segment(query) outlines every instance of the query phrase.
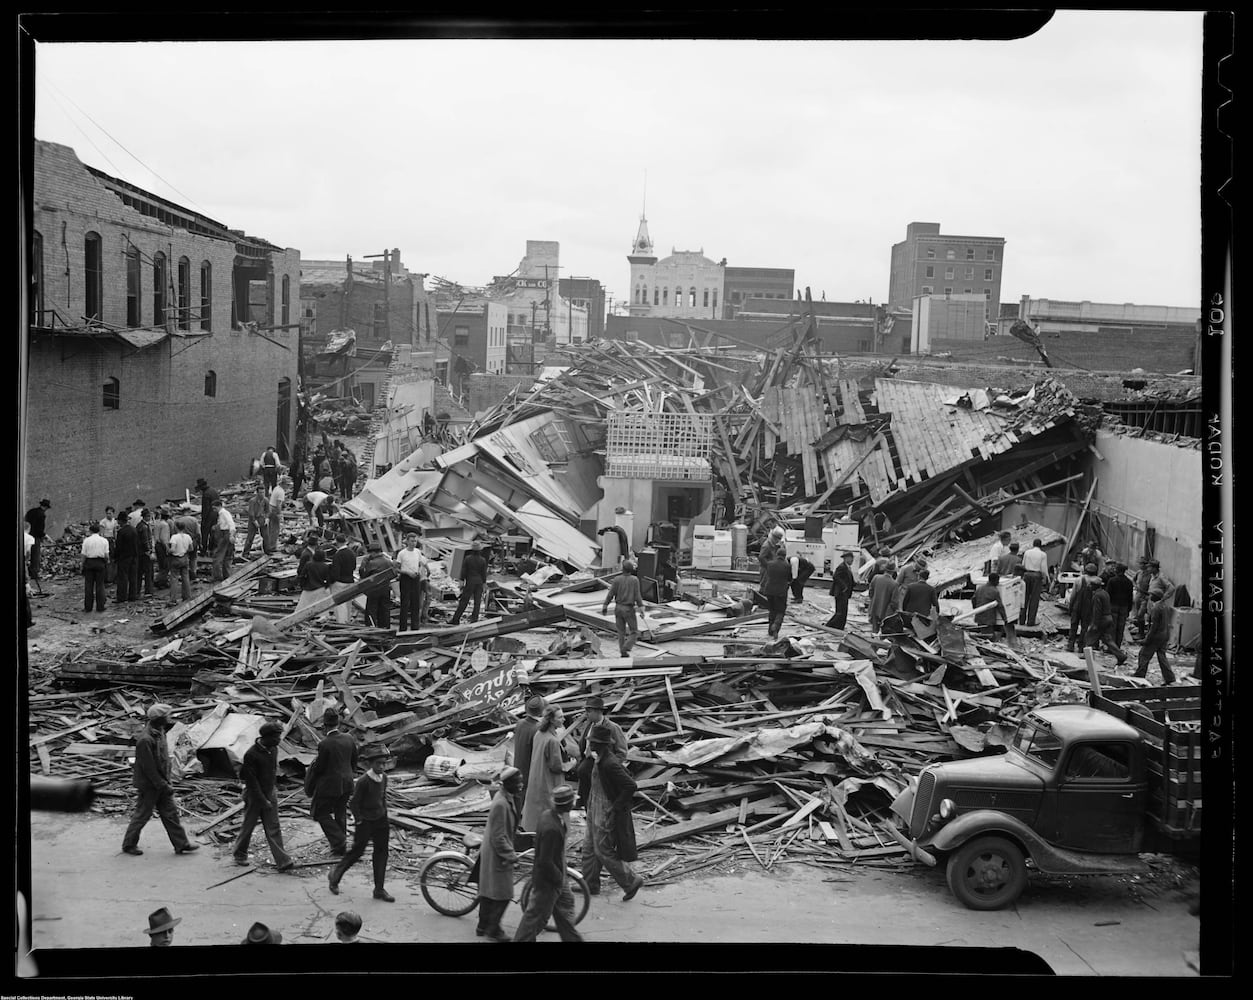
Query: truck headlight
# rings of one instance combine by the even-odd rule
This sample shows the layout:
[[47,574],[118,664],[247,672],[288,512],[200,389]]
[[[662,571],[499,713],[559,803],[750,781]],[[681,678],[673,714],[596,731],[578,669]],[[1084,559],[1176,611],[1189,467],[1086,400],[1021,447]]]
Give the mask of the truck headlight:
[[939,803],[939,814],[941,818],[947,821],[954,817],[957,813],[957,809],[953,800],[945,798]]

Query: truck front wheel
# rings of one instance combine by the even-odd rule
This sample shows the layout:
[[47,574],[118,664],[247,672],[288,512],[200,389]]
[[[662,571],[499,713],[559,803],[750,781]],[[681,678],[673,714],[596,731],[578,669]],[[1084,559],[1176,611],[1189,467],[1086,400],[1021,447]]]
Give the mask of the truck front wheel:
[[968,908],[976,910],[994,910],[1008,906],[1016,900],[1026,885],[1027,875],[1024,854],[1014,843],[1002,837],[986,836],[971,840],[953,853],[947,863],[947,882],[954,895]]

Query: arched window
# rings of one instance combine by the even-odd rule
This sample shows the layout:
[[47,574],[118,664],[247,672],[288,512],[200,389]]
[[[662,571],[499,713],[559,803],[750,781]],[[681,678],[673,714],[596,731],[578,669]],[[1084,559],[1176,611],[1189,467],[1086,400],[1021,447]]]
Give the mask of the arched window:
[[660,301],[660,290],[658,286],[654,286],[653,305],[659,305]]
[[135,245],[130,245],[126,253],[127,297],[127,326],[132,328],[141,326],[141,266],[139,249]]
[[105,382],[103,386],[103,408],[116,410],[120,409],[120,384],[118,379],[114,377],[110,377]]
[[158,252],[154,255],[153,262],[153,327],[164,326],[166,320],[167,298],[166,294],[167,274],[167,262],[164,253]]
[[179,259],[177,276],[178,310],[178,328],[184,330],[190,330],[190,309],[191,287],[190,260],[184,256]]
[[668,286],[662,288],[662,305],[668,305]]
[[41,233],[33,231],[33,239],[31,269],[30,321],[32,326],[43,326],[44,303],[43,296],[44,289],[43,270],[43,239]]
[[717,307],[718,295],[717,289],[715,288],[712,295],[712,308],[716,311]]
[[708,308],[709,304],[709,289],[705,288],[703,291],[703,306]]
[[212,267],[210,262],[206,260],[200,264],[200,328],[207,331],[211,329],[212,313]]
[[215,371],[211,370],[206,372],[204,379],[204,395],[208,397],[215,397],[217,388],[217,377]]
[[281,290],[281,325],[286,326],[290,323],[290,275],[284,275],[282,279]]
[[647,285],[643,285],[641,289],[642,293],[642,303],[646,305],[648,304],[648,294]]
[[695,308],[696,304],[696,289],[693,285],[690,289],[689,298],[689,307]]
[[92,231],[85,234],[84,243],[84,268],[85,290],[84,317],[89,320],[103,320],[103,309],[102,240],[98,233]]

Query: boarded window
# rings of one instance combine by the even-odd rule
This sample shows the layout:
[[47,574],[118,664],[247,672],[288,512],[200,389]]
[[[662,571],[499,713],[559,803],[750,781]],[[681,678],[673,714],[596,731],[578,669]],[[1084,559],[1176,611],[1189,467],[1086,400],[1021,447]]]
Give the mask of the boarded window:
[[167,262],[163,253],[157,252],[153,259],[153,325],[157,327],[165,325],[166,320],[167,298],[166,294],[167,276]]
[[120,384],[118,378],[112,377],[106,380],[103,386],[103,408],[116,410],[120,409]]
[[217,387],[217,377],[215,371],[211,370],[206,372],[204,379],[204,395],[207,397],[216,397]]
[[97,232],[87,232],[84,242],[84,267],[85,289],[84,317],[89,320],[102,320],[103,313],[102,239]]

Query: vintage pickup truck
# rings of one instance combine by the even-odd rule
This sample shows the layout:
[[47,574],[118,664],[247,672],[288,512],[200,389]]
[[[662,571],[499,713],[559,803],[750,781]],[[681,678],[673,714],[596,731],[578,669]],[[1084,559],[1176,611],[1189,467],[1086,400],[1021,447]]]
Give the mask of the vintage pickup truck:
[[1026,886],[1028,861],[1043,873],[1075,875],[1147,871],[1140,852],[1188,853],[1196,848],[1200,830],[1200,687],[1117,689],[1089,697],[1090,704],[1060,704],[1035,709],[1022,720],[1006,753],[928,766],[891,807],[906,829],[895,834],[917,860],[933,866],[946,859],[948,885],[956,897],[971,909],[992,910],[1013,904]]

